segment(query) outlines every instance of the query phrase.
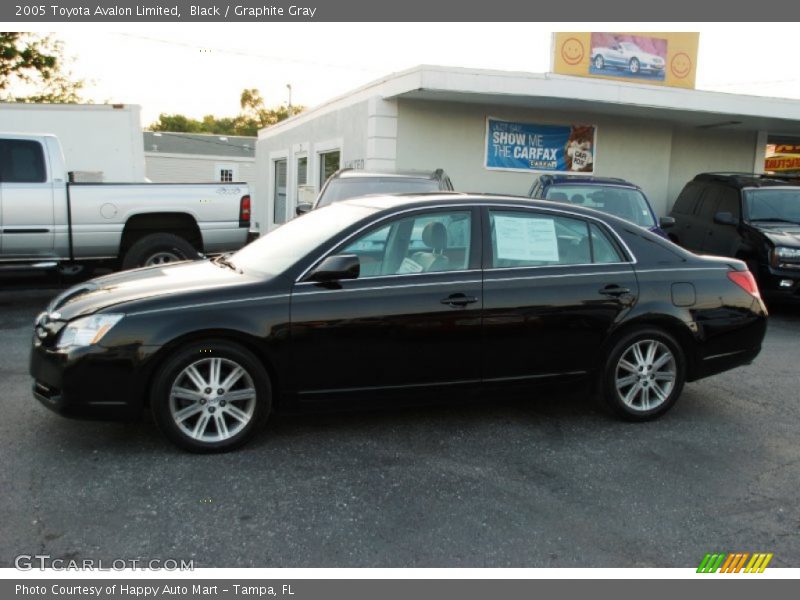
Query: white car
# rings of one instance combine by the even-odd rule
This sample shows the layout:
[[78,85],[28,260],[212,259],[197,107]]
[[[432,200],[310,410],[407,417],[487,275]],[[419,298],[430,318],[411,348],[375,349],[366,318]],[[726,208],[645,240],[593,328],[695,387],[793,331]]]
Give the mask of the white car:
[[634,43],[630,42],[619,42],[607,47],[599,47],[593,48],[592,57],[592,66],[597,70],[612,68],[625,69],[635,75],[641,72],[664,73],[665,63],[662,57],[645,52]]

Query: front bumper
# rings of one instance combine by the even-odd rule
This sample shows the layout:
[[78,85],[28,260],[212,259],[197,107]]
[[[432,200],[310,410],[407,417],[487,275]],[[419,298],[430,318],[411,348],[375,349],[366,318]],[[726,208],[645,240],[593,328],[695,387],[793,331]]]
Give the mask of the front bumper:
[[143,405],[144,391],[143,378],[137,376],[135,351],[115,349],[111,350],[97,346],[59,350],[45,346],[40,340],[34,339],[29,368],[33,381],[33,396],[46,407],[66,417],[108,420],[132,420],[139,417]]

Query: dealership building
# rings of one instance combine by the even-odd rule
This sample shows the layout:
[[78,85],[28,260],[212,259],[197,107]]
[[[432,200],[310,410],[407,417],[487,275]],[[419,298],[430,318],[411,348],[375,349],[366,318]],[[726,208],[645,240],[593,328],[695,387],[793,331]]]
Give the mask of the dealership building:
[[[684,184],[698,173],[706,171],[762,172],[769,137],[800,138],[800,101],[740,95],[573,76],[431,66],[419,66],[400,73],[394,73],[259,132],[256,148],[255,219],[262,233],[293,217],[296,203],[312,200],[329,174],[341,167],[371,170],[445,170],[458,191],[526,195],[536,177],[552,168],[627,179],[643,187],[659,216],[667,213]],[[588,160],[578,140],[566,140],[572,157],[567,167],[548,162],[547,144],[536,142],[560,130],[590,133]],[[515,134],[528,141],[514,147]]]

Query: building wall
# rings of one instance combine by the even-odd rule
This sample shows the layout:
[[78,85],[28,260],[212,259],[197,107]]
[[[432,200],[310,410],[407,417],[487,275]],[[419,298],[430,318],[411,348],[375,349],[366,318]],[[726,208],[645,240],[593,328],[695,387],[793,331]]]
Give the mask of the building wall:
[[218,181],[217,166],[232,166],[236,172],[234,177],[234,181],[246,182],[252,186],[255,182],[256,176],[255,159],[248,159],[225,157],[210,157],[191,155],[169,155],[147,152],[145,156],[146,175],[149,180],[158,183],[162,182],[169,183],[179,182],[196,183]]
[[442,168],[450,175],[456,189],[460,191],[527,194],[536,176],[533,172],[490,171],[483,167],[487,116],[503,119],[551,124],[595,124],[597,128],[595,164],[595,175],[621,177],[642,186],[659,216],[667,213],[683,185],[697,173],[708,170],[737,170],[752,171],[755,158],[756,133],[736,133],[719,130],[677,130],[673,125],[653,120],[623,119],[601,115],[577,114],[512,107],[432,101],[399,100],[398,107],[396,157],[397,167],[425,169]]
[[63,148],[67,171],[103,172],[103,182],[144,182],[145,173],[143,143],[140,119],[140,107],[136,105],[124,105],[116,108],[112,105],[36,104],[2,103],[0,107],[0,131],[11,133],[32,133],[53,134],[57,136]]
[[716,171],[763,172],[765,141],[759,144],[758,132],[740,132],[721,129],[712,129],[700,130],[696,129],[674,128],[669,175],[668,200],[670,209],[685,184],[698,173],[705,171]]
[[[340,153],[340,167],[351,166],[358,168],[366,168],[369,113],[368,100],[305,121],[298,119],[296,126],[288,122],[261,131],[256,146],[256,157],[257,171],[254,191],[254,222],[262,233],[277,226],[273,206],[275,171],[274,164],[276,160],[287,159],[287,218],[292,218],[297,201],[310,201],[319,190],[320,154],[338,149]],[[308,184],[299,190],[297,184],[296,159],[303,156],[308,157]]]

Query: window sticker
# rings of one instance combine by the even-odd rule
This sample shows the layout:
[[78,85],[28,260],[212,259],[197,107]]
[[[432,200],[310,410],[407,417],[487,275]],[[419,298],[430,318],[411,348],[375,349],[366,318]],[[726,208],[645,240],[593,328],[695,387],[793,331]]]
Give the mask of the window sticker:
[[419,273],[423,271],[423,266],[418,263],[410,258],[405,257],[396,272],[398,274]]
[[559,262],[559,253],[554,220],[546,218],[536,218],[500,216],[495,215],[494,219],[497,244],[497,259],[551,262]]

